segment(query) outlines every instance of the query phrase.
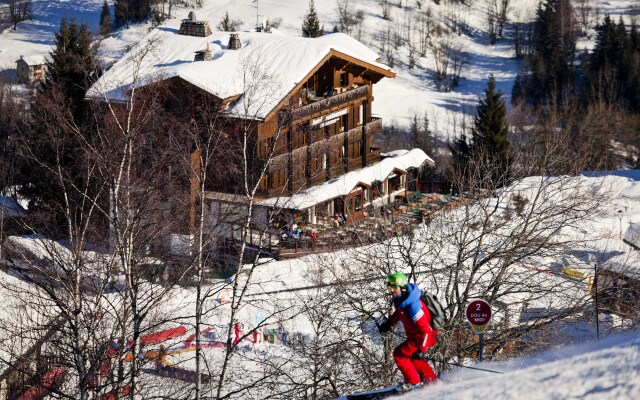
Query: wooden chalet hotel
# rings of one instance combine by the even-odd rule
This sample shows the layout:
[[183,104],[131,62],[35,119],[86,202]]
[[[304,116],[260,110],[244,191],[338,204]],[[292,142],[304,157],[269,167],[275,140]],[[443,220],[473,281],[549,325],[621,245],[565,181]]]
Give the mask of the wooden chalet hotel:
[[[153,59],[143,63],[138,83],[133,81],[130,56],[126,56],[105,73],[89,92],[89,96],[106,98],[116,101],[125,99],[134,84],[139,87],[163,80],[179,81],[182,86],[206,92],[218,101],[221,110],[230,120],[251,119],[255,127],[251,132],[255,158],[268,162],[267,172],[260,182],[260,191],[256,200],[256,226],[265,226],[272,207],[284,210],[285,220],[317,225],[336,213],[344,213],[351,223],[363,217],[365,209],[386,204],[417,183],[418,169],[432,161],[422,150],[398,151],[385,155],[372,146],[372,136],[382,131],[382,120],[372,116],[374,84],[385,78],[395,78],[395,73],[380,61],[372,50],[346,34],[336,33],[316,38],[290,37],[273,30],[231,33],[211,31],[206,21],[198,21],[192,12],[179,26],[154,29],[138,47],[154,42],[162,43],[151,53]],[[238,228],[229,224],[228,229],[221,229],[216,220],[227,210],[247,201],[239,190],[223,187],[212,187],[205,193],[207,217],[220,235],[234,235]],[[249,69],[258,82],[248,84],[245,72]]]

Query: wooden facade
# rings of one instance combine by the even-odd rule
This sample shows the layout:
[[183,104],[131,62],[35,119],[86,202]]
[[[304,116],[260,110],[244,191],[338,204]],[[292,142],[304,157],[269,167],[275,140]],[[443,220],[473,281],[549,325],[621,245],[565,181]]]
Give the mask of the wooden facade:
[[395,76],[384,70],[373,70],[344,55],[335,52],[329,56],[309,74],[258,128],[257,156],[264,160],[270,159],[268,172],[260,184],[261,193],[266,196],[285,193],[293,193],[340,176],[347,172],[367,166],[380,160],[380,151],[372,147],[372,136],[382,131],[382,121],[372,116],[373,84],[385,76]]
[[[259,119],[252,116],[243,116],[229,111],[244,94],[240,93],[223,98],[180,76],[169,77],[138,89],[138,94],[156,97],[170,120],[181,121],[197,129],[207,129],[208,120],[215,121],[215,130],[221,132],[207,166],[208,170],[204,191],[230,194],[244,194],[244,162],[248,165],[249,186],[258,185],[257,197],[262,199],[290,195],[304,189],[324,183],[351,171],[376,163],[381,159],[380,150],[372,146],[372,136],[382,131],[382,119],[372,117],[373,85],[385,77],[395,77],[394,73],[377,64],[360,60],[332,49],[285,95],[278,95],[273,108]],[[191,230],[196,223],[199,183],[196,178],[183,185],[189,194],[189,215],[187,219]],[[343,206],[353,210],[349,214],[363,213],[364,189],[346,198]],[[207,62],[208,45],[202,50],[195,52],[194,63]],[[200,170],[198,149],[194,147],[191,162],[194,170]],[[246,143],[252,154],[244,159],[243,144]],[[185,27],[196,20],[192,14],[189,19],[182,22]],[[165,129],[162,134],[178,137],[180,133],[171,133]],[[208,208],[217,199],[206,199]],[[267,166],[265,175],[259,174]],[[225,49],[229,52],[244,50],[239,50]]]

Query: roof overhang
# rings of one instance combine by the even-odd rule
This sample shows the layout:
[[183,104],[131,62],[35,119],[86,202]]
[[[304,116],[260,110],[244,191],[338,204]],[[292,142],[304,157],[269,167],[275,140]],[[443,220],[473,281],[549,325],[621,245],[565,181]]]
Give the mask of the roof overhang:
[[300,81],[266,116],[264,120],[271,118],[275,112],[285,105],[294,94],[298,92],[307,81],[312,76],[328,61],[334,57],[345,61],[345,62],[342,68],[353,65],[361,69],[358,76],[363,76],[366,74],[370,74],[369,79],[376,83],[385,77],[392,78],[396,78],[396,73],[391,71],[338,51],[332,48],[324,58],[302,79]]

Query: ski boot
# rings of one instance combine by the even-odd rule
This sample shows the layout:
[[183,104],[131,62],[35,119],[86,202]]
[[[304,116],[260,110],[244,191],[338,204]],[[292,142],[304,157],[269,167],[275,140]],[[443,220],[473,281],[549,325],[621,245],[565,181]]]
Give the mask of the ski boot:
[[402,384],[398,385],[395,389],[397,393],[405,393],[419,388],[423,386],[423,383],[421,382],[415,385],[407,382],[403,382]]

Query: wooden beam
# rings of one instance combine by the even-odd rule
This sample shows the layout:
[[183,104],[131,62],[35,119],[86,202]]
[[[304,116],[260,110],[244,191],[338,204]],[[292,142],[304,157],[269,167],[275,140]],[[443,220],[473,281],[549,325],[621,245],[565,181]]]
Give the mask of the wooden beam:
[[335,64],[337,69],[340,70],[344,70],[351,62],[347,60],[341,59],[336,57],[332,57],[331,61]]
[[362,66],[356,66],[355,65],[354,70],[360,70],[359,72],[355,72],[353,73],[354,77],[361,77],[367,70],[368,69]]
[[382,75],[380,78],[384,77],[395,78],[396,76],[395,72],[388,70],[376,65],[367,62],[337,51],[332,48],[331,52],[338,57],[352,62],[352,63],[363,66],[370,70],[374,73]]

